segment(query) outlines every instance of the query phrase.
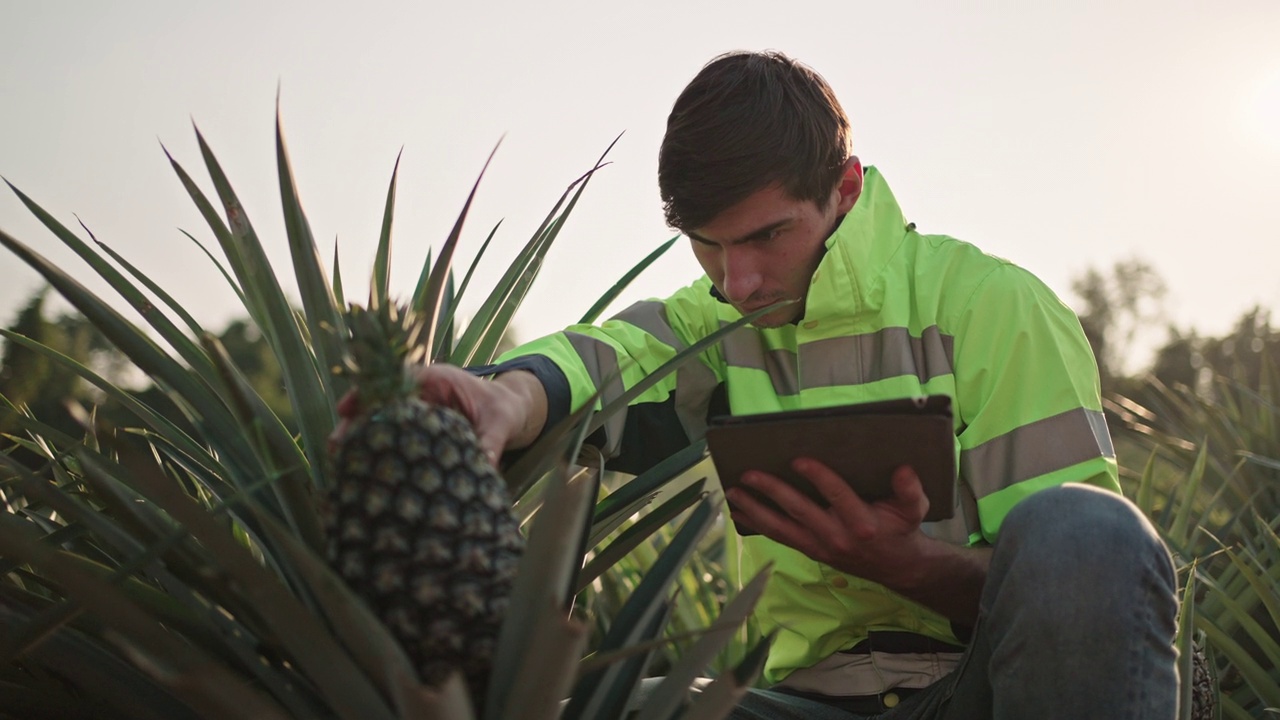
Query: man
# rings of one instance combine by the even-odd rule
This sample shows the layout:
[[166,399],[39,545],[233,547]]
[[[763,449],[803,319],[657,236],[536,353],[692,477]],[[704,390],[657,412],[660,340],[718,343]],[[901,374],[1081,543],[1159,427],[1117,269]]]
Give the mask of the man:
[[904,466],[893,477],[894,498],[866,503],[826,466],[803,458],[794,465],[831,503],[823,508],[777,478],[752,471],[741,481],[782,508],[774,511],[740,488],[727,494],[734,524],[759,531],[732,549],[745,576],[771,561],[776,571],[754,620],[779,634],[764,672],[774,687],[748,695],[736,718],[1173,718],[1176,710],[1175,579],[1171,561],[1147,522],[1118,495],[1115,458],[1100,407],[1096,366],[1075,315],[1031,274],[950,237],[920,234],[906,222],[882,175],[852,156],[848,120],[828,85],[814,71],[778,53],[732,53],[710,62],[676,100],[659,156],[659,183],[668,222],[685,233],[706,276],[663,301],[641,302],[599,327],[578,326],[510,352],[485,381],[456,368],[433,366],[420,375],[425,398],[457,407],[471,417],[490,455],[524,446],[620,372],[604,392],[606,402],[695,340],[744,315],[784,300],[796,301],[769,312],[648,392],[594,438],[616,469],[637,472],[701,436],[710,417],[932,394],[952,397],[960,474],[954,519],[924,524],[928,503],[915,472]]

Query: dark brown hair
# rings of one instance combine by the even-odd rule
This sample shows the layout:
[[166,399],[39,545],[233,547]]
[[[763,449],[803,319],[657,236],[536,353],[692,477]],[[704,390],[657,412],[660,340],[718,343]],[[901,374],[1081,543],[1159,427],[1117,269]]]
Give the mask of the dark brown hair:
[[849,121],[830,87],[817,72],[779,52],[731,52],[711,60],[688,85],[674,103],[659,154],[659,187],[667,222],[676,229],[691,230],[707,224],[720,213],[762,188],[778,182],[795,200],[811,200],[823,207],[841,177],[851,150]]

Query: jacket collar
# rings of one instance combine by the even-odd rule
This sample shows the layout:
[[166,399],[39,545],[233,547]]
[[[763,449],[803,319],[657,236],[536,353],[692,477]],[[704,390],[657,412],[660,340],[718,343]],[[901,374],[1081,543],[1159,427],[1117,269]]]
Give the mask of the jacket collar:
[[[864,173],[863,188],[858,200],[826,241],[826,252],[813,278],[807,298],[804,320],[849,316],[878,309],[883,293],[879,281],[888,262],[899,250],[908,232],[914,229],[914,225],[908,225],[893,193],[877,168],[868,165]],[[728,303],[713,285],[708,283],[710,295],[724,305]]]
[[882,276],[887,265],[900,249],[908,233],[913,227],[907,224],[895,197],[877,168],[866,167],[862,192],[856,203],[826,242],[827,251],[814,275],[806,301],[805,320],[850,316],[878,310],[883,298]]

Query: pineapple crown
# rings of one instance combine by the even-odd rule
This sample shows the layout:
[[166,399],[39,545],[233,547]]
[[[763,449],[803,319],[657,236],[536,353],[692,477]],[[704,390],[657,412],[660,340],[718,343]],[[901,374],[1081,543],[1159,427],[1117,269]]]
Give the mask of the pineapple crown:
[[335,370],[351,379],[358,392],[362,407],[373,407],[415,395],[417,391],[413,368],[425,358],[426,347],[420,341],[426,326],[425,318],[406,306],[384,303],[371,302],[368,308],[350,303],[345,316],[349,335],[343,364]]

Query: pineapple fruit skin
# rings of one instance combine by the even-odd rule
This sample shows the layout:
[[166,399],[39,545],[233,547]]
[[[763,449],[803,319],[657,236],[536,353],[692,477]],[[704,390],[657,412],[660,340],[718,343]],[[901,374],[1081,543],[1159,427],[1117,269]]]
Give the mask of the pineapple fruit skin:
[[411,397],[384,405],[356,420],[338,441],[332,457],[334,483],[321,510],[327,538],[327,560],[355,592],[363,598],[401,644],[424,682],[436,687],[455,671],[462,671],[474,698],[482,698],[524,542],[502,478],[485,457],[468,420],[456,411]]

